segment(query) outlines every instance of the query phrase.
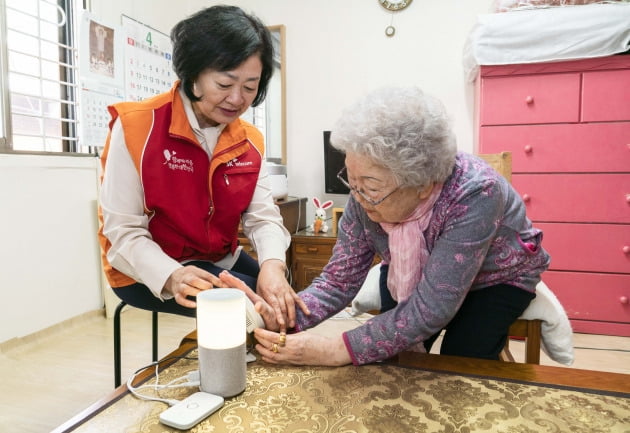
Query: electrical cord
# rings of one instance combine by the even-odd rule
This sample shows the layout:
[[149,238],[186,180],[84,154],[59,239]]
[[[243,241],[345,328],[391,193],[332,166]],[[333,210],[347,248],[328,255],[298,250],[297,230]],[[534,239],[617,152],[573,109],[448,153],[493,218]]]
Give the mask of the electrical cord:
[[[180,359],[195,360],[198,358],[184,357],[170,357],[160,361],[154,362],[137,370],[131,375],[127,381],[127,387],[133,395],[140,399],[150,401],[157,401],[165,403],[172,406],[181,400],[163,398],[146,395],[138,391],[146,389],[151,389],[156,392],[165,389],[171,389],[195,386],[200,386],[200,378],[198,370],[192,371],[165,384],[159,384],[159,366],[162,362],[173,359]],[[133,382],[139,373],[151,367],[155,367],[155,383],[148,385],[134,386]],[[187,382],[178,383],[184,380]]]
[[[172,389],[188,387],[200,387],[200,371],[196,370],[189,372],[185,375],[172,380],[165,384],[159,384],[159,364],[174,359],[197,360],[199,358],[191,357],[170,357],[147,365],[137,370],[131,375],[127,381],[127,387],[134,396],[140,399],[150,401],[157,401],[165,403],[171,406],[181,401],[176,399],[170,399],[145,395],[138,391],[150,389],[156,392],[166,389]],[[155,383],[146,385],[134,386],[133,382],[139,373],[151,367],[155,367]],[[252,346],[247,348],[248,355],[253,348],[253,342]],[[255,358],[247,361],[249,362],[254,361]],[[184,380],[187,382],[178,383]]]
[[301,210],[302,210],[300,205],[301,203],[301,201],[298,197],[298,207],[297,205],[298,211],[297,220],[295,232],[293,233],[297,234],[299,232],[300,228],[301,214]]

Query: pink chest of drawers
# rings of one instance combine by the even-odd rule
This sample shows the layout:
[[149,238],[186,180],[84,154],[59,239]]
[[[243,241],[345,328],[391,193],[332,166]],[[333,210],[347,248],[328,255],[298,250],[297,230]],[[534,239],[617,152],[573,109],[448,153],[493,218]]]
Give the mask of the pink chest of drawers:
[[479,153],[512,152],[513,173],[511,182],[525,200],[529,218],[544,231],[544,246],[552,256],[551,266],[542,278],[559,298],[566,310],[576,332],[630,336],[630,54],[604,58],[555,63],[496,66],[482,66],[477,82],[477,101],[476,122],[478,130],[476,148]]

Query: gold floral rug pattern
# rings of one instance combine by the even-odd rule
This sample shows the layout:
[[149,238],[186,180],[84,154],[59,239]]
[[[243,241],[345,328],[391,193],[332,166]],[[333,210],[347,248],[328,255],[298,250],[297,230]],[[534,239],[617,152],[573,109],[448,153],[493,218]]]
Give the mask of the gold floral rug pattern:
[[[389,365],[348,366],[336,368],[275,366],[258,361],[248,365],[247,389],[240,395],[227,399],[224,406],[189,431],[196,433],[299,433],[322,432],[341,433],[362,432],[385,433],[430,432],[459,433],[477,432],[510,433],[570,432],[575,433],[630,433],[630,395],[594,393],[445,373],[405,368]],[[81,432],[163,433],[180,431],[161,424],[158,416],[167,406],[163,403],[142,400],[127,394],[74,431]],[[198,368],[198,361],[181,359],[160,374],[159,383],[166,383]],[[157,392],[142,390],[145,395],[181,399],[198,390],[192,387]]]

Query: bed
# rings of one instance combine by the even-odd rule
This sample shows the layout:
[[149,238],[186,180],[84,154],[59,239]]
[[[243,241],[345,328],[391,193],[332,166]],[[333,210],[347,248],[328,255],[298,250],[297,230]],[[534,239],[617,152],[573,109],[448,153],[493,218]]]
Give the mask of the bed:
[[629,52],[630,46],[630,2],[626,1],[591,3],[593,4],[556,6],[552,4],[561,2],[548,0],[544,2],[512,2],[515,8],[497,7],[495,13],[483,14],[479,16],[468,37],[464,49],[464,71],[468,81],[474,81],[478,72],[479,65],[500,65],[547,62],[600,57]]

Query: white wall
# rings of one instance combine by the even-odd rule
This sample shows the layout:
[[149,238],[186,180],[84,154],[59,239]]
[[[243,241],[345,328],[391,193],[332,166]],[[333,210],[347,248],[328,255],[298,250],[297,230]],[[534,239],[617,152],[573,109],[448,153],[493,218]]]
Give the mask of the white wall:
[[[287,97],[287,157],[290,195],[309,197],[309,215],[313,214],[310,198],[333,199],[336,207],[345,204],[346,196],[324,194],[322,131],[332,128],[342,109],[364,93],[382,85],[416,85],[442,99],[451,113],[460,148],[472,152],[473,128],[473,86],[465,80],[462,63],[464,42],[478,15],[491,11],[492,0],[416,0],[405,10],[392,14],[383,9],[376,0],[194,0],[180,1],[175,9],[170,0],[140,0],[132,1],[92,0],[92,10],[96,15],[115,21],[121,12],[146,23],[166,33],[180,19],[202,8],[215,4],[234,4],[257,15],[268,25],[282,24],[286,25]],[[392,20],[397,33],[390,39],[383,33]]]
[[92,157],[0,155],[0,290],[2,294],[0,305],[0,342],[32,333],[73,317],[102,307],[100,268],[96,235],[97,225],[96,217],[97,159]]
[[[488,13],[492,0],[415,0],[406,10],[392,15],[379,6],[377,0],[230,0],[219,1],[197,0],[91,0],[91,11],[97,18],[120,24],[120,15],[124,14],[166,33],[179,20],[204,7],[220,3],[235,4],[257,15],[268,25],[281,24],[286,25],[287,93],[287,130],[289,195],[309,197],[309,215],[313,213],[310,198],[335,199],[335,207],[344,205],[346,198],[340,195],[326,196],[324,192],[322,131],[332,128],[342,109],[363,93],[382,85],[416,85],[442,99],[450,110],[461,150],[472,150],[473,118],[473,86],[465,81],[462,64],[462,51],[465,40],[479,13]],[[102,306],[94,208],[97,170],[95,158],[12,156],[0,155],[0,260],[0,289],[4,297],[0,307],[0,342],[27,334]],[[383,32],[392,19],[397,34],[389,39]]]

